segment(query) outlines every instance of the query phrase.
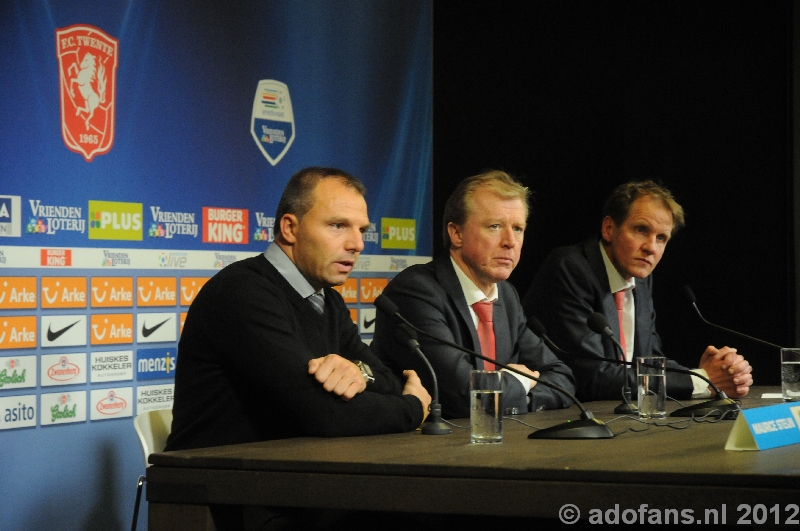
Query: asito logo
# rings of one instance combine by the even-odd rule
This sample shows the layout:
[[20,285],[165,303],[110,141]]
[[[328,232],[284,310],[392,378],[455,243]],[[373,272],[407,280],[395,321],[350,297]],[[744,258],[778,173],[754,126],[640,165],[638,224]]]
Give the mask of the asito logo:
[[89,163],[95,155],[107,153],[111,149],[114,139],[116,87],[116,74],[118,63],[118,41],[96,27],[79,24],[56,30],[56,51],[59,65],[62,138],[69,149],[84,156]]
[[34,309],[37,307],[36,300],[36,277],[0,277],[0,309]]
[[92,277],[91,282],[91,307],[133,307],[133,277]]
[[86,308],[87,304],[86,295],[86,277],[42,277],[41,298],[41,304],[43,309],[50,308]]

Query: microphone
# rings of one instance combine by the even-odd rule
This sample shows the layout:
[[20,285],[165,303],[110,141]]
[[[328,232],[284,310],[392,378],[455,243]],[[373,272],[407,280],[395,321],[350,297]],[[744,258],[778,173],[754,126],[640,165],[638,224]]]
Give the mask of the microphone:
[[399,308],[384,293],[375,299],[375,306],[385,314],[395,317],[404,323],[411,329],[437,342],[464,352],[472,357],[493,363],[502,368],[531,379],[548,387],[564,394],[573,400],[576,405],[581,411],[581,419],[577,421],[570,421],[547,428],[538,430],[528,435],[529,439],[584,439],[613,438],[614,434],[606,424],[598,419],[580,403],[574,395],[561,387],[546,381],[541,380],[475,352],[457,344],[435,336],[415,326],[399,313]]
[[450,434],[451,430],[442,420],[441,406],[439,402],[438,383],[436,375],[426,356],[422,352],[419,346],[416,333],[404,323],[399,323],[394,329],[394,336],[397,341],[405,344],[413,351],[419,355],[428,368],[433,378],[433,399],[429,407],[430,413],[420,429],[422,433],[428,435],[433,435]]
[[[633,365],[629,361],[627,363],[625,350],[624,350],[611,329],[606,318],[602,313],[594,312],[587,318],[587,325],[592,331],[610,338],[611,340],[618,349],[621,356],[621,361],[623,365]],[[631,401],[631,391],[629,381],[627,375],[627,369],[624,373],[623,396],[623,402],[614,409],[614,412],[620,414],[634,414],[638,413],[638,405],[634,405]]]
[[[699,377],[710,385],[717,395],[717,398],[689,406],[683,407],[671,413],[670,416],[676,417],[697,416],[704,416],[715,413],[722,418],[729,412],[734,412],[733,419],[737,415],[740,408],[738,404],[733,400],[729,398],[708,378],[690,370],[673,367],[666,367],[666,372],[675,372]],[[590,317],[588,322],[591,329],[596,332],[609,337],[618,345],[604,315],[598,312],[594,312]],[[632,365],[629,361],[624,363]]]
[[682,290],[686,299],[694,308],[700,319],[706,324],[713,327],[746,339],[775,348],[780,349],[784,348],[784,347],[738,332],[707,321],[702,315],[697,305],[695,296],[690,286],[686,285]]

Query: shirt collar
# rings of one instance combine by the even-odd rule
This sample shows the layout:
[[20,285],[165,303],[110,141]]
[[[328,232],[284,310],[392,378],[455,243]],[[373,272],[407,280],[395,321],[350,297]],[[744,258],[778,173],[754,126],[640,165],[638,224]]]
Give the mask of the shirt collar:
[[475,302],[488,301],[492,302],[498,300],[498,292],[496,283],[492,285],[492,288],[488,296],[483,293],[475,284],[461,269],[450,255],[450,259],[460,284],[468,306],[472,306]]
[[[302,298],[306,298],[315,293],[314,289],[302,274],[294,263],[278,244],[271,243],[262,255],[274,266],[281,275],[298,293]],[[323,295],[323,289],[318,292]]]
[[625,280],[612,263],[605,250],[602,240],[599,244],[607,275],[611,292],[614,293],[624,290],[629,290],[635,288],[635,280],[633,277],[629,280]]

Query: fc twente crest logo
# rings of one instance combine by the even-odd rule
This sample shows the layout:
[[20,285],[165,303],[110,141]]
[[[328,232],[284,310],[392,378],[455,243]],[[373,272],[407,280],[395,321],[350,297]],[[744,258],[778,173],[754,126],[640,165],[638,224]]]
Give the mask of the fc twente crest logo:
[[84,156],[89,163],[95,155],[107,153],[112,148],[114,137],[117,59],[118,55],[118,41],[96,27],[85,25],[75,25],[56,30],[56,50],[59,66],[62,138],[69,149]]

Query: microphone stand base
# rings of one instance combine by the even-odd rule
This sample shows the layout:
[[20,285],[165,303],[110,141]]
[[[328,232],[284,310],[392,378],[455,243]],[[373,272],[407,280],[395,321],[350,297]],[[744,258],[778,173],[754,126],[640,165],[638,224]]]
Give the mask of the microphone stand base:
[[741,408],[735,401],[729,398],[722,399],[714,399],[681,408],[671,413],[669,417],[702,417],[707,415],[734,420]]
[[592,418],[590,419],[582,419],[575,421],[570,421],[547,428],[541,429],[529,434],[528,439],[598,439],[613,438],[614,434],[606,424],[599,420]]
[[422,435],[441,435],[450,434],[452,430],[447,424],[442,421],[441,414],[441,406],[437,401],[433,401],[430,406],[430,413],[427,419],[423,424],[421,428]]
[[619,414],[629,414],[638,415],[638,406],[631,403],[623,402],[614,409],[614,413]]

